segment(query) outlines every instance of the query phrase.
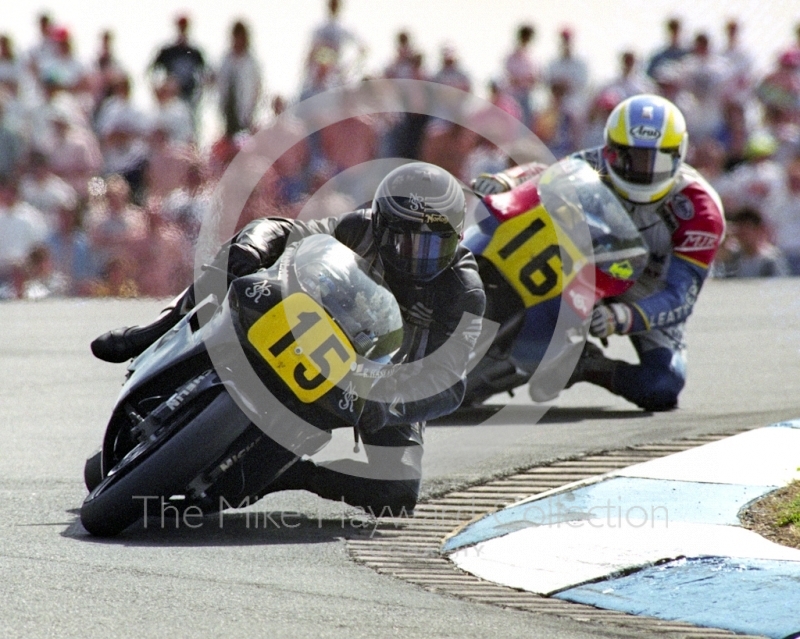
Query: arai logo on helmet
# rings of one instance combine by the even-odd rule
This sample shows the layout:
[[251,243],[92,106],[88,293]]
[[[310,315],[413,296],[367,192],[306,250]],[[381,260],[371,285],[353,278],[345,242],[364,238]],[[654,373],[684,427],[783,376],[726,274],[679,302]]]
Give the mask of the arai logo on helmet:
[[660,130],[652,126],[641,124],[630,129],[631,135],[635,138],[645,140],[655,140],[662,136]]

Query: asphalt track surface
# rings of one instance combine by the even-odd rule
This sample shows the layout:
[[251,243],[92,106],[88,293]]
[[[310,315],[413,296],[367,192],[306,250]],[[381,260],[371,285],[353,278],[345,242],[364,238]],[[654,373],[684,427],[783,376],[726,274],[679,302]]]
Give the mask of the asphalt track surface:
[[[83,460],[97,448],[123,377],[125,367],[94,361],[87,346],[92,338],[108,328],[150,320],[162,305],[158,301],[64,300],[33,303],[0,303],[0,635],[4,637],[394,637],[512,637],[568,639],[649,635],[549,616],[507,610],[435,594],[353,563],[347,556],[343,539],[356,523],[351,510],[300,491],[270,496],[256,505],[258,525],[241,513],[203,520],[200,528],[136,527],[114,540],[92,540],[78,523],[78,510],[86,493],[82,480]],[[744,282],[709,281],[689,325],[689,380],[678,411],[649,415],[600,389],[581,384],[563,393],[541,420],[524,390],[513,399],[499,398],[495,408],[461,414],[427,428],[424,490],[429,494],[543,462],[602,450],[767,424],[800,415],[800,279]],[[625,358],[633,355],[623,338],[611,343],[612,352]],[[331,445],[328,455],[353,444],[344,439]],[[509,404],[487,425],[478,422],[496,412],[501,402]]]

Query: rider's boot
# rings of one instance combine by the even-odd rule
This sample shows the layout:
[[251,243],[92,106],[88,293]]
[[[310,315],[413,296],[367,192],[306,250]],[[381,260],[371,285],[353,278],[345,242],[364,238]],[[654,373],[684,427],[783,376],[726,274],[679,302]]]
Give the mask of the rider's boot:
[[177,323],[194,305],[194,287],[190,286],[171,303],[154,322],[144,326],[122,327],[105,333],[94,340],[91,344],[92,353],[98,358],[105,361],[115,363],[121,363],[139,355]]
[[616,393],[614,385],[614,378],[619,362],[605,357],[602,350],[593,343],[587,341],[574,370],[565,387],[570,388],[576,383],[584,381],[600,386]]
[[618,362],[605,357],[601,349],[591,342],[587,341],[583,346],[580,356],[567,382],[563,385],[565,371],[555,371],[560,374],[541,375],[532,377],[528,387],[530,397],[537,403],[549,402],[557,398],[562,390],[568,389],[578,382],[585,381],[601,386],[613,392],[614,375]]
[[[114,363],[121,363],[139,355],[175,325],[194,308],[198,294],[201,299],[223,284],[220,273],[226,272],[213,264],[210,268],[205,269],[192,284],[180,294],[166,307],[155,321],[145,326],[123,327],[108,332],[95,339],[91,344],[92,353],[99,359]],[[229,273],[226,281],[225,290],[234,277]]]
[[259,498],[266,494],[288,490],[306,490],[326,499],[341,501],[353,506],[361,508],[375,516],[404,516],[413,513],[419,493],[420,483],[419,479],[397,480],[383,480],[357,476],[338,472],[307,459],[300,459],[259,494]]
[[[235,245],[220,251],[210,267],[204,270],[194,282],[169,305],[155,321],[145,326],[124,327],[112,330],[95,339],[91,344],[91,350],[96,357],[102,360],[115,363],[120,363],[139,355],[177,323],[194,307],[197,295],[201,299],[222,284],[220,273],[227,274],[227,286],[238,275],[254,272],[259,265],[259,254],[253,247]],[[228,268],[223,267],[226,259]]]

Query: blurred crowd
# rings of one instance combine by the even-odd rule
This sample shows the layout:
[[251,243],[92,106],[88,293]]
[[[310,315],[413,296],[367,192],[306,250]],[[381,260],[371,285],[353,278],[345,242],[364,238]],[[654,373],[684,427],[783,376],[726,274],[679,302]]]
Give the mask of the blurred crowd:
[[[296,96],[267,95],[262,71],[251,47],[249,26],[243,20],[229,26],[229,50],[212,66],[191,37],[191,17],[183,14],[175,19],[175,39],[159,49],[146,74],[154,105],[145,111],[131,100],[131,71],[115,56],[113,32],[102,32],[94,60],[76,59],[72,34],[46,13],[38,16],[39,40],[21,51],[10,34],[0,34],[0,298],[38,299],[55,295],[98,296],[170,296],[190,283],[199,228],[211,209],[211,194],[222,173],[250,137],[297,102],[337,86],[361,81],[369,52],[358,34],[342,26],[339,0],[327,0],[328,19],[311,34],[302,88]],[[547,62],[536,55],[537,31],[533,24],[520,25],[506,52],[497,52],[497,74],[487,87],[475,87],[454,46],[443,45],[440,59],[428,62],[407,30],[396,34],[396,53],[374,77],[427,80],[484,96],[495,107],[524,123],[556,157],[603,143],[603,128],[610,111],[623,99],[641,92],[659,93],[674,102],[685,114],[690,136],[689,161],[721,194],[729,222],[728,235],[713,273],[719,277],[800,274],[800,24],[792,41],[775,51],[774,67],[757,74],[751,54],[740,44],[740,24],[731,19],[718,33],[684,34],[679,18],[666,21],[664,45],[652,52],[621,51],[617,77],[600,85],[592,81],[591,64],[576,53],[576,33],[566,27],[559,32],[560,53]],[[409,113],[352,117],[308,136],[284,154],[259,184],[239,223],[267,215],[296,216],[329,178],[369,160],[384,157],[415,158],[439,164],[466,182],[481,172],[505,169],[510,158],[483,138],[451,122],[454,104],[429,104],[425,90],[403,94]],[[215,102],[222,135],[205,144],[200,113],[202,100]],[[319,214],[340,214],[360,203],[344,194]]]

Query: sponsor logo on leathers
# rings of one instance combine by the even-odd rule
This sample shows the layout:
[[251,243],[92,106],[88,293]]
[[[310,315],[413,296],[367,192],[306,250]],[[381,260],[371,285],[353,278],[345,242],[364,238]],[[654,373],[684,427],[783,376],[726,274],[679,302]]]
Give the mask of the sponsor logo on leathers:
[[682,243],[674,249],[677,251],[684,252],[696,252],[709,250],[714,248],[719,240],[719,236],[713,233],[698,231],[687,231]]

